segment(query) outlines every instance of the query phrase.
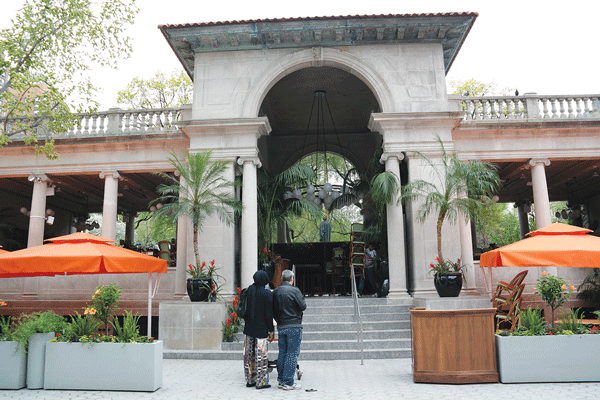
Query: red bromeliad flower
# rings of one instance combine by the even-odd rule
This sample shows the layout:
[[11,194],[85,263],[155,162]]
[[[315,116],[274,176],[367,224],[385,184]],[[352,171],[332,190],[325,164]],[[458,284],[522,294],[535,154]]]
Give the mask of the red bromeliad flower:
[[229,327],[231,324],[231,318],[228,318],[227,321]]
[[215,262],[214,258],[213,261],[212,259],[210,263],[212,268],[213,266],[214,268]]
[[237,315],[236,312],[232,312],[232,314],[231,314],[234,319],[238,316]]
[[439,257],[440,256],[436,257],[436,262],[439,264],[441,262]]
[[431,268],[435,268],[434,264],[432,262],[430,265]]
[[193,270],[193,266],[194,265],[190,264],[188,266],[190,270]]
[[[239,286],[237,289],[238,296],[241,292],[241,290]],[[237,296],[236,297],[237,299]]]

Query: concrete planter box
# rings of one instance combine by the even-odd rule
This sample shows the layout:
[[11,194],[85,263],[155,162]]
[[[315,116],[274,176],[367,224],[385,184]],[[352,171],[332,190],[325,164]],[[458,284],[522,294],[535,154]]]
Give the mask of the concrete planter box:
[[222,322],[226,321],[227,315],[227,305],[224,301],[212,302],[188,302],[179,301],[175,302],[161,302],[159,308],[159,339],[164,341],[165,350],[220,350],[223,336],[222,329]]
[[152,393],[162,386],[163,343],[158,341],[153,343],[94,343],[68,343],[62,342],[48,343],[46,347],[46,362],[44,382],[44,389],[77,390],[147,391]]
[[27,364],[26,359],[26,354],[19,342],[9,341],[0,341],[0,389],[20,389],[26,386],[26,368]]
[[29,338],[27,356],[27,389],[43,389],[44,381],[45,350],[47,343],[55,336],[54,332],[49,333],[42,333],[34,334]]
[[567,336],[563,335],[545,336],[495,336],[496,343],[499,378],[502,383],[511,383],[566,382],[579,382],[600,381],[600,370],[597,365],[600,358],[600,335],[592,334]]

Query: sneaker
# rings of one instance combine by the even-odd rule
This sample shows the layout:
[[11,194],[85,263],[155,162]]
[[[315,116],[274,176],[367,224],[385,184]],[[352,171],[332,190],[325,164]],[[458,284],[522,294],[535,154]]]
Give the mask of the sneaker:
[[299,390],[301,389],[301,385],[299,383],[295,383],[294,385],[289,386],[285,386],[281,389],[286,390]]
[[269,384],[265,384],[267,385],[258,386],[257,384],[256,389],[259,389],[257,390],[269,388],[272,386]]
[[278,388],[280,389],[282,389],[286,386],[282,384],[283,383],[278,382]]

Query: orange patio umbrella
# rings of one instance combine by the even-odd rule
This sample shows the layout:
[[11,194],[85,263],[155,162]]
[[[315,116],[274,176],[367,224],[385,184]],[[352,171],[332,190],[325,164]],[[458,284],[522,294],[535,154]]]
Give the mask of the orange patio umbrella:
[[[81,232],[50,239],[48,244],[0,254],[0,278],[45,276],[68,275],[97,274],[148,273],[148,317],[151,322],[151,309],[152,299],[160,281],[160,273],[167,273],[167,261],[130,250],[111,245],[116,241]],[[152,273],[158,273],[153,289],[152,284]],[[148,323],[148,336],[152,324]]]
[[514,243],[483,253],[480,258],[480,264],[481,268],[490,267],[490,278],[492,274],[492,267],[565,267],[588,268],[600,268],[600,237],[593,236],[588,234],[592,230],[561,223],[556,223],[529,233],[529,237]]

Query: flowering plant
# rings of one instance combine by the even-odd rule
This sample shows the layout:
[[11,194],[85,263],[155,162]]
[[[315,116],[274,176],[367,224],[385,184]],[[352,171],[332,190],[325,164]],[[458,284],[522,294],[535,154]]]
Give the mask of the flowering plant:
[[274,259],[273,254],[271,250],[267,250],[267,248],[262,248],[264,249],[260,252],[259,253],[259,262],[264,263],[269,263],[273,261]]
[[546,302],[551,309],[552,315],[551,325],[554,326],[554,311],[563,305],[573,293],[576,288],[574,286],[570,286],[569,291],[563,278],[550,275],[547,271],[543,271],[541,276],[537,281],[535,288],[536,293]]
[[191,278],[202,279],[208,278],[210,279],[219,278],[223,278],[217,273],[218,269],[215,264],[215,260],[213,258],[208,265],[205,261],[202,261],[199,266],[197,265],[189,264],[188,267],[187,273],[193,277]]
[[442,260],[438,257],[436,257],[436,264],[431,263],[429,273],[442,274],[452,272],[458,272],[462,273],[462,271],[465,266],[461,265],[461,261],[459,257],[455,263],[449,259]]
[[117,304],[121,294],[121,288],[113,283],[103,286],[99,286],[91,297],[92,301],[92,305],[87,307],[84,311],[84,315],[90,315],[94,316],[104,323],[105,329],[108,332],[109,324],[109,319],[113,311],[119,308]]
[[241,320],[238,316],[236,312],[237,307],[239,299],[239,295],[241,291],[239,287],[237,289],[237,294],[234,298],[231,304],[227,306],[228,317],[226,321],[222,323],[223,341],[231,341],[231,338],[235,337],[238,342],[239,340],[235,335],[241,327]]
[[4,301],[3,302],[0,298],[0,306],[6,306],[9,304],[7,303]]

